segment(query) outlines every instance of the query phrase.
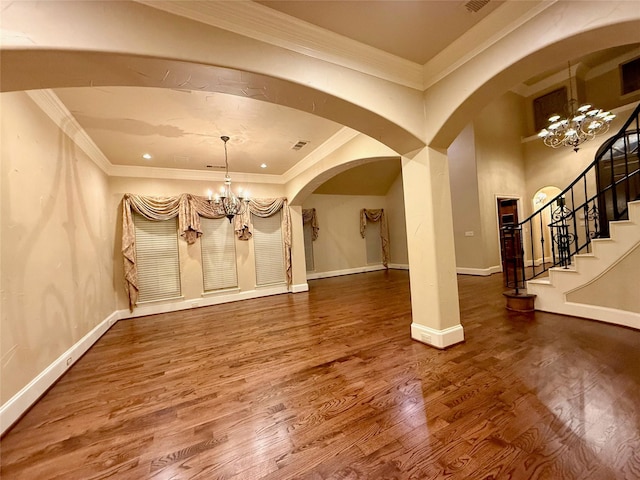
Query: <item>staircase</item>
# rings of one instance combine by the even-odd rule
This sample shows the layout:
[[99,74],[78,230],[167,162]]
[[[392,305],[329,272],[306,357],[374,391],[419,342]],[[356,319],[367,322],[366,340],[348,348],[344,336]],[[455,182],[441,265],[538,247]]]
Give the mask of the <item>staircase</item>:
[[[639,104],[618,133],[602,145],[591,165],[576,178],[567,188],[524,221],[514,227],[508,227],[500,233],[512,252],[506,259],[505,277],[507,285],[515,289],[515,295],[536,295],[535,309],[578,316],[640,329],[640,284],[638,277],[640,266],[640,107]],[[541,278],[547,272],[547,278]]]
[[[628,220],[610,222],[609,238],[596,238],[591,241],[591,252],[573,256],[571,264],[565,267],[551,267],[547,278],[532,279],[527,282],[527,293],[536,295],[535,308],[539,310],[588,318],[640,329],[640,285],[637,274],[640,270],[640,200],[628,203]],[[627,272],[632,272],[633,276],[629,277]]]

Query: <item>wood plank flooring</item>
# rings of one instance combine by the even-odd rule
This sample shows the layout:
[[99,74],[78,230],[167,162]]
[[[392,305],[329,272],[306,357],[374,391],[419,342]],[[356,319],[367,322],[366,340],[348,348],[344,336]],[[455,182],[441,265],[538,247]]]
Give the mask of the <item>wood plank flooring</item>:
[[461,312],[467,341],[442,352],[411,340],[408,272],[386,271],[311,281],[309,291],[118,322],[1,440],[1,479],[304,479],[308,480],[415,479],[640,479],[640,332],[591,321],[538,312],[529,316],[505,310],[500,277],[459,277]]

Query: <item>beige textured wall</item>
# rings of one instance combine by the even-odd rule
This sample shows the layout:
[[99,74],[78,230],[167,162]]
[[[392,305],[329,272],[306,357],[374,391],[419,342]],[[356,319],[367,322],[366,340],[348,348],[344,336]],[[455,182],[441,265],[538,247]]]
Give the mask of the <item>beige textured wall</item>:
[[[500,265],[500,252],[496,204],[496,196],[525,198],[525,165],[521,140],[524,127],[524,104],[521,97],[509,92],[488,105],[462,131],[448,149],[456,257],[456,268],[486,269]],[[520,216],[523,220],[531,211],[530,202],[522,200]],[[465,232],[473,232],[473,236],[466,236]]]
[[334,195],[323,195],[313,194],[304,201],[303,209],[316,208],[319,225],[319,235],[313,246],[315,271],[316,273],[357,268],[367,266],[366,247],[365,240],[360,236],[359,221],[360,209],[365,208],[377,209],[386,207],[386,199],[382,196]]
[[1,182],[1,325],[1,400],[3,404],[115,310],[115,299],[113,287],[113,225],[107,204],[108,194],[107,177],[24,93],[1,93],[0,98],[3,120],[1,124],[2,151],[0,156]]
[[[473,121],[475,140],[479,203],[482,233],[484,261],[483,268],[489,268],[500,264],[500,251],[497,219],[496,196],[518,197],[523,198],[525,194],[525,174],[523,153],[521,139],[523,130],[524,108],[521,96],[508,92],[486,107]],[[520,203],[521,210],[519,214],[522,220],[530,213],[530,201]]]
[[[205,195],[208,189],[217,190],[221,182],[166,179],[153,179],[122,177],[110,177],[109,182],[109,210],[112,214],[115,246],[113,251],[114,279],[117,296],[117,309],[128,309],[128,302],[124,285],[123,261],[121,251],[122,220],[121,203],[124,194],[129,193],[153,196],[171,196],[187,193],[198,195]],[[199,240],[190,246],[181,237],[178,243],[179,249],[182,294],[185,299],[200,299],[203,292],[201,250]],[[238,275],[238,286],[241,291],[253,290],[255,286],[255,266],[252,241],[236,241],[236,248]],[[254,198],[270,198],[283,196],[283,185],[246,183],[233,181],[233,186],[246,188]]]
[[[478,181],[476,166],[476,158],[475,139],[473,126],[470,122],[458,136],[447,151],[449,163],[450,178],[456,259],[457,268],[486,268],[483,240],[483,233],[479,202]],[[473,236],[466,236],[464,232],[473,232]]]
[[613,308],[632,312],[640,313],[640,289],[637,282],[629,279],[636,279],[640,269],[640,245],[637,245],[630,253],[611,269],[589,284],[567,294],[567,300],[571,302]]
[[403,265],[409,265],[408,257],[404,200],[404,194],[401,174],[400,173],[389,189],[386,196],[386,204],[385,211],[388,217],[390,252],[390,264]]

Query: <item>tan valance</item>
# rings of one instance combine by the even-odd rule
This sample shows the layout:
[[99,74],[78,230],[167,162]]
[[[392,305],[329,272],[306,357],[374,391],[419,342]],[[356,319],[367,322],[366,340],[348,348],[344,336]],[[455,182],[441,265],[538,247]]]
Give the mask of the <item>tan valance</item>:
[[382,246],[382,259],[384,267],[388,267],[389,257],[390,259],[389,246],[389,235],[387,221],[383,209],[362,209],[360,213],[360,231],[362,238],[365,238],[366,224],[367,220],[374,221],[380,221],[380,234]]
[[315,241],[318,237],[319,227],[315,208],[310,209],[303,209],[302,212],[303,225],[310,222],[312,229],[312,241]]
[[[123,222],[122,249],[124,265],[125,286],[128,295],[130,311],[135,307],[138,297],[138,282],[136,262],[135,233],[132,212],[135,212],[150,220],[161,221],[168,220],[177,216],[180,235],[186,240],[188,244],[193,244],[202,234],[200,217],[211,218],[223,218],[224,216],[206,197],[184,194],[174,197],[153,197],[130,194],[125,194],[123,198]],[[286,198],[275,199],[251,199],[244,214],[234,216],[234,230],[239,240],[250,240],[252,233],[252,228],[250,222],[250,213],[263,217],[268,217],[282,210],[282,228],[285,246],[285,255],[287,284],[290,285],[292,280],[291,251],[291,228],[290,215]]]

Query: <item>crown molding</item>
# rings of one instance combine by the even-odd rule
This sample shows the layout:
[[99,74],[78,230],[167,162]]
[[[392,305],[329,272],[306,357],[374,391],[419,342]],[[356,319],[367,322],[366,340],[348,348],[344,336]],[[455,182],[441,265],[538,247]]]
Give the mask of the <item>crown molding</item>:
[[361,133],[348,127],[343,127],[306,156],[299,162],[293,166],[282,175],[285,184],[299,175],[303,172],[324,159],[330,154],[360,134]]
[[26,91],[26,93],[43,112],[52,119],[55,124],[66,134],[71,138],[74,142],[105,174],[109,175],[113,165],[93,141],[62,102],[51,89]]
[[295,18],[255,2],[242,0],[230,1],[185,2],[177,0],[134,0],[141,4],[232,32],[311,57],[328,62],[414,89],[422,89],[422,66],[418,64]]
[[506,2],[470,29],[423,66],[423,82],[422,89],[426,90],[514,31],[560,0],[540,0],[532,7],[530,2]]
[[[571,80],[568,77],[568,73],[566,69],[562,69],[562,70],[531,85],[520,84],[510,90],[526,98],[527,98],[556,86],[562,83],[567,83]],[[572,78],[577,78],[579,69],[582,67],[582,64],[578,63],[570,66],[570,74]]]
[[612,70],[618,69],[620,65],[629,61],[633,60],[639,56],[640,56],[640,47],[635,50],[611,59],[604,63],[596,66],[590,70],[585,74],[584,79],[586,81],[590,80],[606,73]]

